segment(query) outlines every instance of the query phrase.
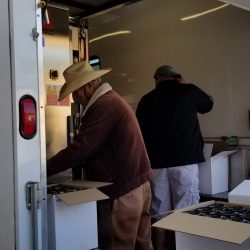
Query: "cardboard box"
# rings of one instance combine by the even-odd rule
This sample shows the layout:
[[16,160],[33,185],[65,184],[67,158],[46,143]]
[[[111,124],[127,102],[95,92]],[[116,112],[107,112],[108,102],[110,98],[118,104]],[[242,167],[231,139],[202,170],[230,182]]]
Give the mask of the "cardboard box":
[[231,203],[235,203],[239,204],[250,205],[250,180],[245,180],[240,184],[228,194],[228,201]]
[[82,181],[72,181],[66,183],[56,184],[48,186],[50,188],[76,188],[75,191],[70,190],[70,192],[55,194],[49,194],[48,197],[47,207],[48,211],[48,238],[49,250],[90,250],[98,247],[97,215],[97,206],[96,201],[109,198],[96,188],[111,184],[109,183]]
[[222,241],[210,239],[203,237],[196,236],[178,232],[177,234],[176,232],[176,250],[249,250],[250,243],[249,240],[248,241],[243,243],[239,246],[235,244],[231,243],[227,243]]
[[[161,220],[152,225],[152,226],[176,231],[176,250],[239,250],[250,250],[250,224],[208,217],[195,215],[186,213],[184,212],[193,210],[197,208],[205,207],[212,204],[224,204],[229,207],[234,206],[239,206],[238,204],[234,204],[216,201],[209,201],[175,211]],[[250,206],[243,206],[246,208],[250,211]]]
[[215,194],[228,191],[229,171],[229,160],[228,156],[236,152],[236,150],[226,150],[226,144],[222,142],[216,142],[212,143],[204,143],[204,152],[205,162],[199,164],[199,186],[201,194]]
[[230,167],[230,180],[229,185],[231,191],[243,181],[248,178],[248,172],[250,168],[250,152],[249,148],[240,148],[239,147],[238,152],[234,153],[230,158],[230,163],[229,161]]

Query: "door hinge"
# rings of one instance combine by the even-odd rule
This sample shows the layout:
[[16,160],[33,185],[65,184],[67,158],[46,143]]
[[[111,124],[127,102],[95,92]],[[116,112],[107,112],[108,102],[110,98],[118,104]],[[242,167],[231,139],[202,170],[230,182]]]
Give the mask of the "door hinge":
[[39,182],[28,182],[26,185],[26,203],[27,209],[31,211],[32,220],[32,224],[33,244],[33,250],[39,250],[39,239],[38,218],[38,209],[42,208],[41,207],[41,203],[40,186]]
[[41,207],[40,189],[40,187],[39,182],[28,182],[26,185],[26,206],[28,210],[32,210],[33,208],[40,209]]

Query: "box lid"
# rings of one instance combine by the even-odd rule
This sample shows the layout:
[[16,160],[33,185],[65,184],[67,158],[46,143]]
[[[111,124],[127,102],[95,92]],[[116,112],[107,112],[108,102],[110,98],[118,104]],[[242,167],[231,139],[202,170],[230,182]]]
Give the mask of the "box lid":
[[[182,212],[190,210],[200,207],[206,206],[212,204],[223,203],[219,202],[209,201],[192,206],[188,208],[177,210],[176,211],[155,223],[153,226],[176,231],[190,234],[224,241],[238,244],[242,243],[250,237],[250,224],[248,224],[226,220],[219,219],[201,216],[194,215]],[[250,206],[246,206],[249,210]]]
[[242,182],[237,186],[230,192],[229,192],[228,196],[230,197],[231,196],[237,196],[248,197],[250,200],[250,180],[245,180]]
[[227,156],[232,154],[238,151],[236,150],[226,150],[228,151],[223,151],[215,155],[216,157],[219,156]]
[[113,184],[111,183],[102,182],[86,181],[82,181],[78,180],[76,181],[68,181],[64,183],[60,183],[60,185],[62,185],[72,187],[81,188],[81,190],[79,190],[72,192],[68,192],[56,194],[56,196],[60,198],[64,203],[70,206],[76,205],[77,204],[106,199],[110,198],[99,190],[97,188]]
[[91,188],[98,188],[103,187],[109,185],[113,184],[112,183],[104,182],[88,181],[86,180],[76,180],[72,181],[69,181],[61,183],[64,185],[68,185],[74,187]]
[[76,205],[82,203],[101,200],[106,199],[110,198],[109,197],[97,189],[95,188],[88,188],[90,189],[81,190],[74,192],[65,193],[56,195],[65,203],[70,206]]

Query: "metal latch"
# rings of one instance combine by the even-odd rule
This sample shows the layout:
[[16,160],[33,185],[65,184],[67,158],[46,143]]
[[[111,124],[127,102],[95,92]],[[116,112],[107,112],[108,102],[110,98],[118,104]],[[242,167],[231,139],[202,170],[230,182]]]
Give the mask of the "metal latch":
[[38,33],[36,28],[33,28],[32,31],[32,36],[34,41],[37,41],[40,34],[39,35],[39,31]]

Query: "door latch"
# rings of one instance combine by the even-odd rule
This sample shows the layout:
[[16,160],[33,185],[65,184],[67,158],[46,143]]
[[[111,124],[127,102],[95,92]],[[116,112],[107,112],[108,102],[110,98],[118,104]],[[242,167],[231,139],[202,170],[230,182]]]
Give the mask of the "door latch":
[[38,33],[36,28],[33,28],[32,31],[32,36],[34,41],[37,41],[40,34],[39,35],[39,31]]

